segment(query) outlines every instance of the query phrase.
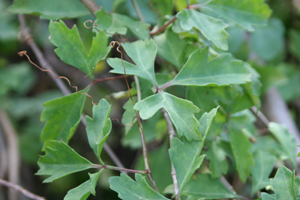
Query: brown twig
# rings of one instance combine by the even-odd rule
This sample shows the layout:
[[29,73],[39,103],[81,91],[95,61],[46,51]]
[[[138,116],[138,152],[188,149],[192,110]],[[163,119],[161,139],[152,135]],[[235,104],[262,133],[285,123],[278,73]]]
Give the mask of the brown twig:
[[255,115],[261,120],[266,127],[268,127],[270,122],[269,121],[265,115],[259,110],[254,106],[250,108],[252,109],[251,110],[253,113]]
[[0,179],[0,184],[7,187],[15,190],[23,194],[29,198],[36,200],[46,200],[45,198],[32,193],[20,186],[10,182],[6,181],[2,179]]
[[[20,162],[20,158],[18,144],[17,135],[15,130],[8,116],[5,111],[1,110],[0,111],[0,123],[2,127],[7,140],[8,158],[8,180],[13,183],[18,184],[19,182]],[[11,189],[9,191],[9,199],[13,200],[17,200],[18,198],[18,193]]]
[[150,35],[151,37],[161,32],[162,31],[168,26],[172,23],[178,18],[176,16],[173,18],[167,23],[156,31],[154,32],[150,32]]
[[[167,124],[169,136],[170,144],[171,147],[171,145],[172,140],[175,136],[175,131],[169,116],[165,109],[163,108],[162,107],[161,111],[164,117]],[[181,198],[178,196],[179,192],[179,189],[177,175],[173,164],[171,161],[171,175],[173,180],[173,184],[174,190],[175,200],[177,200]]]
[[0,179],[3,179],[7,173],[8,167],[8,163],[7,148],[5,142],[3,131],[0,127]]
[[[44,57],[43,53],[41,51],[37,46],[35,42],[30,34],[29,30],[26,25],[24,17],[24,15],[20,14],[18,15],[21,27],[21,30],[26,42],[30,47],[34,53],[40,64],[41,67],[45,69],[50,70],[55,74],[56,74],[52,67],[46,60]],[[118,167],[124,167],[120,160],[118,158],[107,144],[105,142],[104,147],[104,149],[110,157]],[[55,77],[51,76],[50,76],[52,79],[56,84],[61,91],[66,95],[67,95],[71,94],[70,90],[64,84],[61,79],[56,79]],[[81,118],[81,122],[86,126],[84,116]]]
[[96,79],[92,82],[93,86],[94,84],[106,81],[108,81],[117,79],[121,79],[125,77],[125,75],[121,75],[119,76],[109,77],[97,79]]
[[[140,117],[138,112],[135,109],[135,112],[137,119],[138,124],[140,132],[142,146],[144,161],[146,171],[147,170],[149,170],[148,177],[153,187],[157,192],[158,190],[156,184],[152,177],[151,172],[150,160],[147,147],[145,138],[142,126]],[[133,106],[135,105],[131,92],[129,84],[127,78],[125,66],[123,60],[123,54],[121,50],[119,49],[121,45],[121,43],[117,41],[112,41],[110,44],[110,45],[113,49],[117,43],[118,47],[117,45],[116,50],[120,53],[121,57],[121,61],[123,66],[124,72],[124,76],[125,80]],[[139,96],[138,99],[140,98]],[[138,93],[139,95],[139,92]]]
[[145,21],[141,12],[136,1],[137,0],[131,0],[132,3],[137,14],[139,19],[141,22],[145,22]]
[[95,16],[94,13],[98,11],[99,9],[100,11],[100,8],[98,4],[92,0],[80,0],[80,1],[91,13],[92,14]]
[[149,174],[149,170],[143,170],[145,171],[130,169],[117,167],[108,165],[94,165],[90,166],[93,168],[104,169],[108,169],[124,172],[135,173],[144,174],[142,175]]

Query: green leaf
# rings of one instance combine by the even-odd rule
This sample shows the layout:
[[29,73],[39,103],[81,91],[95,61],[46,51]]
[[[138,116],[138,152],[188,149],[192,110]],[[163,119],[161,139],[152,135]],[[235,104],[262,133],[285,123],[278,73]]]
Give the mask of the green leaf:
[[[123,114],[122,120],[122,124],[128,124],[133,125],[137,122],[136,118],[136,114],[134,109],[133,108],[134,105],[133,104],[131,100],[132,99],[128,99],[128,101],[124,104],[123,109],[126,111]],[[127,135],[127,133],[133,128],[129,126],[125,126],[125,135]],[[133,97],[134,102],[136,103],[137,99],[136,97]]]
[[145,179],[142,175],[136,173],[135,176],[136,181],[132,180],[130,177],[125,174],[121,173],[120,177],[110,177],[109,180],[110,184],[110,188],[118,193],[119,198],[123,199],[124,200],[142,200],[140,199],[147,200],[166,200],[168,199],[161,195],[150,187],[147,183]]
[[[61,140],[67,143],[73,135],[80,121],[86,95],[77,93],[74,93],[67,96],[48,101],[43,104],[45,108],[41,115],[41,121],[47,121],[42,131],[41,136],[41,141],[52,140]],[[84,93],[88,91],[88,89],[86,89],[78,92]]]
[[44,0],[40,1],[32,0],[15,0],[11,6],[7,9],[10,12],[18,14],[32,14],[40,16],[47,19],[51,19],[56,20],[62,18],[75,18],[81,16],[90,14],[89,10],[85,8],[85,7],[82,3],[78,1],[68,0],[60,1],[62,0]]
[[277,140],[281,145],[282,147],[284,152],[294,167],[296,168],[296,141],[292,133],[289,132],[285,125],[281,125],[274,122],[270,122],[272,123],[269,123],[269,129],[271,133],[275,136]]
[[[193,52],[184,66],[171,83],[173,85],[203,86],[208,85],[221,85],[238,84],[245,83],[251,81],[251,74],[244,66],[244,62],[237,60],[233,60],[231,54],[223,54],[215,58],[208,62],[208,46],[203,49],[198,49]],[[222,66],[220,69],[220,64]]]
[[[157,82],[155,76],[154,67],[154,63],[157,51],[157,47],[153,40],[151,39],[149,40],[144,40],[146,41],[139,40],[135,42],[129,43],[122,43],[122,46],[125,50],[127,54],[132,60],[136,65],[132,64],[128,62],[124,61],[125,68],[126,70],[126,74],[131,75],[135,75],[140,76],[140,77],[150,81],[153,85],[157,85]],[[114,59],[108,58],[110,59],[107,59],[108,64],[114,69],[110,71],[111,73],[124,74],[124,68],[121,59],[117,58],[112,58]]]
[[99,31],[93,39],[91,48],[89,52],[87,52],[80,37],[80,36],[77,28],[75,24],[72,29],[68,28],[63,21],[56,22],[51,21],[49,26],[49,30],[51,35],[49,40],[57,47],[55,50],[56,54],[60,57],[61,60],[79,69],[88,75],[92,79],[94,79],[94,69],[96,65],[100,60],[104,59],[109,51],[110,51],[111,47],[107,47],[108,40],[106,35],[104,31]]
[[171,15],[173,11],[173,0],[163,0],[165,1],[157,0],[150,0],[149,3],[152,10],[156,12],[159,18],[161,18],[161,21],[163,21],[166,15]]
[[290,170],[283,166],[281,166],[278,170],[274,178],[275,179],[271,179],[271,183],[275,191],[275,197],[277,198],[272,197],[269,195],[265,193],[262,193],[262,200],[267,200],[271,199],[280,200],[296,200],[295,188],[294,186],[295,176]]
[[235,0],[213,0],[202,6],[201,5],[201,10],[205,13],[211,13],[223,19],[229,20],[237,24],[245,29],[249,31],[254,31],[253,25],[265,25],[267,20],[271,14],[271,11],[268,5],[264,3],[264,0],[249,0],[245,1]]
[[194,47],[191,49],[195,50],[196,47],[188,44],[188,40],[179,38],[178,34],[174,33],[171,29],[166,30],[164,33],[154,37],[154,40],[157,45],[158,49],[158,55],[160,56],[172,64],[178,68],[176,69],[181,69],[184,63],[189,55],[189,53],[187,53],[187,47]]
[[274,19],[270,19],[268,25],[266,26],[261,27],[257,27],[255,31],[251,36],[251,40],[250,44],[254,51],[258,56],[264,60],[268,61],[272,61],[277,60],[284,57],[283,55],[285,50],[285,40],[284,36],[285,30],[283,23],[278,19],[272,18]]
[[269,176],[273,169],[276,159],[276,157],[267,152],[259,150],[256,150],[253,154],[254,162],[255,164],[253,168],[252,166],[252,188],[251,193],[253,194],[260,190],[268,185],[270,185]]
[[115,13],[109,14],[107,13],[102,9],[95,13],[95,14],[97,18],[97,27],[95,27],[99,30],[103,29],[104,30],[108,33],[114,35],[112,34],[118,33],[122,35],[125,35],[128,30],[129,30],[140,39],[148,39],[150,36],[148,30],[149,25],[145,23],[138,21],[134,20],[131,18],[127,16]]
[[89,174],[90,178],[90,179],[78,186],[68,191],[67,195],[64,198],[64,200],[86,200],[92,193],[95,197],[95,188],[97,184],[97,182],[103,170],[102,168],[102,170],[98,172],[93,174]]
[[[171,166],[169,154],[168,155],[169,144],[168,140],[165,140],[164,143],[153,151],[149,152],[149,157],[151,161],[151,173],[158,189],[159,191],[163,191],[168,185],[172,184],[171,170]],[[144,160],[143,155],[141,155],[138,160],[135,168],[138,170],[144,170],[145,168]],[[144,121],[143,123],[143,129],[144,127]],[[145,131],[145,133],[150,133]],[[148,183],[150,182],[149,180]],[[145,135],[146,138],[146,134]]]
[[[161,113],[159,112],[153,115],[150,119],[143,121],[143,129],[146,134],[145,135],[145,139],[147,144],[150,144],[155,138],[157,143],[159,139],[160,140],[163,139],[165,135],[167,132],[167,126],[166,122],[163,118]],[[128,146],[132,149],[138,149],[142,148],[140,133],[138,123],[135,123],[133,127],[129,130],[126,136],[122,138],[121,142],[123,146]],[[132,123],[132,119],[131,118],[130,124]],[[152,160],[151,162],[151,167],[152,165]]]
[[211,41],[219,48],[223,50],[227,50],[228,49],[228,45],[227,41],[226,41],[229,36],[225,29],[227,26],[222,20],[211,17],[191,9],[187,9],[180,11],[177,15],[177,17],[181,20],[180,23],[182,28],[187,31],[191,30],[194,27],[198,29],[207,39]]
[[66,176],[73,173],[85,170],[91,168],[92,163],[74,151],[72,148],[62,141],[55,141],[51,140],[46,142],[47,144],[45,148],[46,154],[40,157],[38,161],[38,164],[40,168],[36,175],[51,175],[42,182],[48,183],[59,178]]
[[133,108],[140,111],[140,117],[143,119],[148,119],[154,115],[160,108],[165,108],[169,115],[171,120],[175,126],[180,137],[181,136],[185,136],[188,141],[195,140],[200,140],[201,136],[198,128],[199,124],[195,117],[193,113],[199,112],[199,108],[198,108],[191,102],[174,96],[165,92],[161,91],[156,94],[149,97],[137,103]]
[[173,138],[169,152],[171,160],[174,166],[176,173],[178,182],[179,190],[179,195],[182,190],[193,174],[199,168],[203,161],[205,155],[200,156],[201,151],[205,141],[205,139],[210,128],[214,117],[216,116],[217,109],[213,109],[210,113],[205,113],[199,121],[200,125],[200,130],[204,137],[201,142],[197,141],[188,142],[184,138],[182,141],[177,138]]
[[290,50],[292,54],[298,58],[299,61],[300,59],[300,52],[299,48],[300,42],[300,32],[296,30],[291,30],[289,33],[290,40],[289,45],[288,44]]
[[86,115],[86,129],[89,143],[95,154],[101,163],[104,164],[100,156],[105,142],[111,131],[112,127],[112,123],[109,117],[111,108],[111,106],[104,98],[100,100],[98,105],[94,105],[93,108],[93,119]]
[[208,151],[206,152],[207,156],[206,158],[210,160],[209,165],[209,169],[211,170],[211,174],[212,178],[219,178],[223,175],[221,174],[226,174],[228,170],[228,163],[226,159],[226,153],[222,147],[220,138],[215,139],[217,140],[211,142],[207,147]]
[[229,190],[221,183],[219,179],[212,179],[209,174],[197,174],[195,178],[190,180],[185,187],[182,192],[183,195],[188,195],[199,198],[212,199],[218,199],[235,198],[238,196],[234,194]]
[[240,131],[231,126],[229,128],[229,133],[230,143],[233,153],[236,163],[237,170],[240,178],[242,182],[245,182],[248,176],[250,175],[251,171],[251,166],[254,166],[254,163],[252,155],[249,151],[250,147],[251,149],[251,144],[248,138]]
[[295,99],[300,96],[300,88],[296,86],[300,85],[300,72],[298,69],[298,67],[287,63],[283,63],[279,65],[280,72],[281,70],[286,76],[285,80],[279,83],[279,84],[277,87],[281,95],[286,102],[289,102]]

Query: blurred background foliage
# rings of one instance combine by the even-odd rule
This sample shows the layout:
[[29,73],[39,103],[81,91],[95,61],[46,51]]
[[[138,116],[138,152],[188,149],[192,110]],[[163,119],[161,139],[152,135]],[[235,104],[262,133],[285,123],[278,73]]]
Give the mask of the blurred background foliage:
[[[78,185],[87,179],[87,173],[80,173],[63,178],[50,184],[41,184],[43,177],[33,176],[38,168],[36,163],[42,147],[40,140],[40,134],[44,124],[40,120],[40,115],[43,109],[43,103],[63,95],[46,73],[40,71],[34,67],[25,59],[18,56],[17,52],[26,49],[29,55],[33,55],[30,49],[22,41],[17,15],[9,13],[5,9],[13,2],[8,0],[0,0],[0,111],[8,114],[10,120],[17,134],[21,164],[19,182],[29,190],[50,199],[62,199],[66,191]],[[273,12],[267,26],[255,27],[256,31],[252,33],[246,31],[235,25],[231,25],[226,29],[230,35],[229,41],[229,52],[237,58],[250,63],[259,74],[262,85],[262,104],[264,104],[263,96],[271,87],[276,87],[287,104],[294,119],[299,129],[300,115],[300,25],[299,14],[300,0],[266,0]],[[143,127],[148,134],[147,139],[149,146],[153,174],[160,191],[172,183],[170,172],[170,164],[166,149],[168,145],[164,140],[167,131],[165,122],[162,118],[161,113],[157,113],[154,117],[144,123]],[[63,63],[57,58],[53,51],[54,47],[49,41],[48,20],[30,15],[26,18],[35,40],[44,53],[47,59],[58,73],[68,77],[74,85],[83,88],[91,82],[87,79],[82,72]],[[122,138],[124,129],[113,121],[114,129],[107,142],[114,150],[124,164],[130,168],[143,169],[140,146],[141,147],[137,125],[129,130],[127,136]],[[115,80],[111,82],[105,82],[93,87],[91,93],[96,102],[101,98],[106,97],[113,104],[111,118],[122,120],[123,107],[133,106],[125,101],[128,96],[124,80]],[[146,22],[152,26],[156,25],[161,26],[164,21],[156,12],[158,10],[166,15],[173,15],[178,11],[186,7],[186,0],[175,0],[176,10],[169,6],[158,7],[154,6],[160,0],[151,0],[147,1],[137,1]],[[138,17],[130,0],[101,1],[95,1],[108,12],[112,11],[136,18]],[[84,127],[80,124],[70,143],[80,154],[92,161],[96,159],[88,146]],[[86,48],[90,48],[93,35],[92,31],[85,28],[83,22],[94,17],[87,12],[84,16],[74,19],[67,19],[63,21],[71,26],[76,23]],[[88,199],[117,199],[117,194],[109,189],[107,178],[116,172],[106,170],[102,173],[97,190],[97,197],[92,196]],[[109,69],[105,61],[100,61],[96,68],[97,78],[105,77]],[[1,127],[0,151],[6,147],[3,127]],[[89,115],[91,114],[91,103],[87,100],[84,112]],[[108,156],[104,156],[106,164],[113,164]],[[177,87],[178,96],[184,95],[184,91]],[[123,118],[123,123],[131,123],[130,116],[127,120]],[[6,176],[0,173],[0,179]],[[0,200],[3,195],[0,189]],[[32,60],[36,63],[36,59],[32,56]],[[161,79],[168,79],[162,75]],[[176,86],[170,89],[176,90]],[[159,119],[159,124],[155,122]]]

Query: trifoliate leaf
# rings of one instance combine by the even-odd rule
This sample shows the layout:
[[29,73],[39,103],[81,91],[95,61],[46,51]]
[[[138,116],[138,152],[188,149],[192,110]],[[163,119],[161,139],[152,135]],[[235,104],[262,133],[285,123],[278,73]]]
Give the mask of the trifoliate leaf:
[[208,46],[203,49],[198,49],[193,52],[184,66],[171,83],[173,85],[181,85],[200,86],[211,85],[209,84],[218,85],[241,84],[251,81],[251,74],[244,66],[244,62],[237,60],[233,60],[231,54],[223,54],[209,61],[208,60]]
[[97,18],[96,24],[97,22],[97,24],[96,28],[99,30],[103,29],[108,33],[113,35],[113,34],[117,33],[123,35],[125,35],[128,30],[129,30],[134,34],[140,39],[148,39],[150,36],[148,30],[149,25],[145,23],[138,21],[135,20],[127,16],[115,13],[109,14],[107,13],[102,9],[95,14]]
[[96,191],[95,193],[95,188],[97,184],[97,182],[103,170],[102,168],[102,170],[98,172],[93,174],[89,174],[90,178],[90,179],[78,186],[68,191],[67,195],[64,198],[64,200],[86,200],[92,193],[95,197]]
[[36,175],[51,175],[43,181],[45,183],[52,182],[52,181],[70,174],[81,171],[91,168],[92,163],[75,152],[72,148],[62,141],[57,141],[51,140],[46,142],[46,146],[45,148],[46,154],[38,159],[38,164],[40,168]]
[[194,27],[198,29],[207,39],[211,41],[219,48],[223,50],[227,50],[228,49],[228,45],[227,41],[226,41],[229,36],[225,29],[227,26],[222,20],[214,18],[194,10],[188,9],[187,9],[180,11],[177,15],[177,16],[181,21],[180,23],[182,28],[187,31],[191,30]]
[[278,200],[296,200],[295,187],[295,174],[284,166],[281,166],[278,170],[274,178],[275,179],[271,179],[271,183],[275,191],[275,193],[274,197],[273,197],[266,193],[262,193],[262,200],[267,200],[271,199]]
[[284,152],[288,158],[295,168],[296,168],[296,141],[293,135],[288,130],[285,125],[281,125],[274,122],[270,122],[272,123],[269,123],[269,129],[271,133],[275,136],[277,140],[281,145],[283,149]]
[[86,129],[89,143],[95,154],[101,163],[104,164],[100,156],[102,151],[103,146],[112,128],[112,123],[109,117],[111,106],[105,99],[101,99],[98,105],[94,105],[93,108],[93,118],[86,116]]
[[166,198],[157,192],[148,185],[145,179],[142,175],[136,173],[135,176],[136,181],[132,180],[130,177],[125,174],[121,173],[122,174],[118,177],[110,177],[109,180],[110,184],[110,188],[115,191],[120,195],[117,196],[123,200],[142,200],[140,199],[147,200],[167,200],[167,198]]
[[80,121],[86,95],[80,94],[88,91],[87,89],[84,90],[79,92],[79,93],[74,93],[63,97],[48,101],[43,104],[45,108],[41,115],[41,121],[47,121],[42,131],[41,136],[41,141],[52,140],[61,140],[67,143],[73,135]]
[[242,182],[245,182],[248,176],[250,175],[251,171],[251,166],[254,166],[254,161],[252,155],[249,151],[250,147],[251,149],[251,144],[249,140],[242,132],[231,126],[229,128],[229,133],[230,143],[233,153],[236,163],[237,170],[240,178]]
[[10,12],[18,14],[32,14],[40,16],[44,18],[56,20],[62,18],[77,18],[77,17],[90,14],[89,10],[80,2],[79,1],[67,0],[45,0],[41,1],[31,0],[15,0],[11,6],[7,9]]
[[212,199],[220,199],[233,198],[237,198],[238,196],[233,193],[229,190],[221,183],[219,179],[212,179],[209,174],[198,174],[195,179],[191,179],[186,185],[182,192],[182,195],[188,195],[199,198]]
[[206,4],[201,7],[201,11],[207,14],[211,13],[215,16],[217,16],[220,18],[229,20],[237,24],[245,29],[249,31],[254,31],[253,25],[265,25],[267,20],[271,14],[271,11],[268,5],[264,3],[264,0],[248,0],[244,1],[238,0],[212,0]]
[[51,35],[49,40],[57,47],[55,50],[56,54],[60,57],[61,60],[79,69],[88,75],[92,79],[94,79],[94,69],[97,63],[102,59],[104,59],[111,48],[107,46],[108,39],[104,31],[99,31],[93,39],[91,48],[89,52],[87,52],[80,37],[80,36],[77,28],[75,24],[71,30],[65,25],[63,21],[56,22],[51,21],[49,26],[49,30]]
[[260,190],[268,185],[270,185],[269,176],[273,169],[276,159],[276,157],[267,152],[259,150],[256,150],[253,154],[254,161],[255,165],[252,168],[252,189],[251,193],[253,194]]
[[[125,66],[126,74],[131,75],[136,75],[140,77],[150,81],[153,85],[157,85],[157,82],[155,76],[154,67],[154,63],[157,51],[157,47],[153,40],[149,40],[144,40],[146,41],[139,40],[135,42],[129,43],[122,43],[122,46],[125,50],[127,54],[133,61],[136,65],[130,63],[125,61],[123,61]],[[108,58],[110,59],[107,59],[108,64],[114,69],[110,71],[111,73],[124,74],[124,68],[121,59],[117,58],[112,58],[114,59]]]
[[133,108],[140,111],[140,117],[143,119],[148,119],[154,115],[160,108],[165,108],[169,115],[171,120],[176,128],[179,136],[185,136],[188,141],[195,140],[200,140],[201,136],[198,128],[199,124],[195,117],[193,113],[199,112],[199,108],[198,108],[191,102],[177,97],[165,92],[161,91],[156,94],[148,97],[137,103]]
[[203,137],[202,141],[195,141],[189,142],[184,139],[182,141],[177,138],[173,138],[171,144],[171,148],[169,151],[170,157],[175,169],[177,177],[179,189],[179,196],[181,191],[194,173],[201,165],[205,156],[205,155],[200,156],[201,151],[205,141],[205,139],[214,117],[216,115],[217,109],[213,109],[210,113],[205,113],[199,121],[201,130]]

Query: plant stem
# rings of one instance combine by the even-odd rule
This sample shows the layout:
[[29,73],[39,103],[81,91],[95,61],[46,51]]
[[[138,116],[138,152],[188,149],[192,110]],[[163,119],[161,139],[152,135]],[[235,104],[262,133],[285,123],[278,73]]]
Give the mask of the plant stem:
[[45,198],[32,193],[18,185],[12,183],[4,180],[2,179],[0,179],[0,184],[4,186],[8,187],[20,192],[29,198],[36,200],[46,200]]
[[[153,188],[158,192],[158,189],[152,176],[151,171],[151,167],[149,155],[147,147],[146,141],[143,130],[142,126],[141,119],[138,112],[136,110],[137,119],[139,126],[140,133],[142,146],[144,161],[145,165],[145,169],[149,171],[148,175],[147,173],[149,179],[151,183]],[[137,76],[134,76],[135,81],[136,85],[137,93],[137,101],[139,102],[141,99],[141,93],[139,81]]]
[[137,0],[131,0],[132,3],[136,12],[137,12],[138,17],[141,22],[145,22],[145,21],[141,12],[136,1]]
[[269,121],[263,113],[254,106],[252,108],[251,106],[251,111],[256,115],[257,115],[258,118],[263,122],[266,127],[268,127],[269,123],[270,123]]
[[[8,161],[7,159],[8,165],[8,178],[9,182],[16,184],[20,183],[19,182],[20,172],[20,159],[18,143],[17,134],[6,112],[2,110],[0,110],[0,124],[6,137],[7,141]],[[10,189],[9,192],[9,199],[14,200],[20,199],[18,197],[18,193],[14,190]]]
[[137,173],[142,174],[144,175],[149,173],[149,170],[143,170],[145,171],[137,170],[129,169],[118,167],[107,165],[93,165],[90,167],[95,168],[104,169],[108,169],[124,172]]
[[[150,35],[151,37],[161,32],[162,31],[168,26],[172,23],[178,18],[176,16],[174,17],[167,23],[156,31],[154,32],[150,32]],[[187,9],[196,8],[200,7],[206,4],[208,3],[202,4],[189,5],[189,1],[187,1]]]
[[95,16],[94,13],[98,11],[99,9],[100,11],[100,8],[98,4],[92,0],[79,0],[91,13],[92,14]]
[[178,18],[176,16],[173,18],[167,23],[156,31],[154,32],[150,32],[150,35],[151,37],[161,32],[162,31],[168,26],[172,23]]
[[[53,68],[46,60],[43,54],[39,48],[37,46],[30,33],[25,21],[24,16],[25,15],[19,14],[18,16],[21,27],[22,35],[23,33],[24,42],[26,42],[30,48],[31,48],[39,62],[42,67],[43,68],[52,71],[54,75],[55,74],[57,75]],[[120,160],[118,158],[107,144],[105,142],[104,146],[104,149],[110,157],[118,167],[124,167]],[[63,93],[63,94],[67,95],[71,94],[70,90],[68,89],[61,79],[57,79],[54,77],[50,75],[52,79]],[[83,116],[80,121],[86,126],[85,121]]]
[[[171,146],[172,139],[175,137],[175,131],[169,116],[165,109],[163,107],[161,110],[165,119],[165,120],[167,124],[169,136],[170,144],[170,148]],[[177,175],[173,164],[171,161],[171,174],[173,181],[174,190],[175,200],[177,200],[181,198],[178,196],[179,192],[179,189]]]
[[162,90],[168,87],[172,86],[173,82],[171,81],[169,82],[168,82],[159,88],[161,90]]
[[117,79],[121,79],[125,77],[125,75],[121,75],[119,76],[109,77],[97,79],[96,79],[89,85],[93,85],[97,83],[108,81]]

